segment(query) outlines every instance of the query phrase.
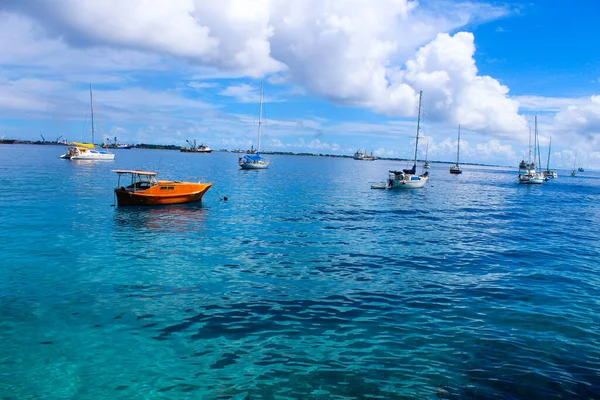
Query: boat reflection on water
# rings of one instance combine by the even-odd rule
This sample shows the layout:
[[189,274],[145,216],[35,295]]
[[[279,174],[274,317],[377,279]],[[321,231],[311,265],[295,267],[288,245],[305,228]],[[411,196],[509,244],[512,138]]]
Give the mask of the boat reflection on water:
[[121,207],[115,207],[115,227],[127,236],[131,236],[132,230],[136,231],[135,239],[140,239],[139,233],[151,235],[169,233],[187,233],[194,235],[203,230],[206,216],[206,210],[202,203],[197,203],[189,203],[170,205],[161,205],[150,207],[139,206]]

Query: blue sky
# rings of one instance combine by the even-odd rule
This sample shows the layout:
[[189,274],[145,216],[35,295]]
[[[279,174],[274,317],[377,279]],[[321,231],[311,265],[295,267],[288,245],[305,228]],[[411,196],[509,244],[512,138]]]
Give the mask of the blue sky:
[[559,1],[515,2],[479,2],[382,0],[377,2],[363,0],[299,1],[268,0],[212,2],[185,0],[143,2],[138,0],[109,0],[100,3],[59,0],[55,2],[7,0],[0,5],[0,61],[0,136],[37,141],[42,133],[50,141],[62,135],[71,140],[89,140],[89,84],[93,84],[95,113],[106,135],[122,142],[185,145],[185,139],[196,139],[214,148],[245,149],[255,144],[260,82],[265,83],[263,150],[341,154],[350,155],[360,147],[384,157],[410,157],[414,143],[418,93],[423,90],[423,133],[429,143],[429,159],[451,161],[455,156],[457,124],[461,123],[461,161],[515,166],[527,150],[529,128],[537,114],[542,149],[552,136],[552,165],[571,169],[576,152],[579,165],[600,169],[600,54],[593,33],[600,7],[595,1],[579,1],[567,6]]

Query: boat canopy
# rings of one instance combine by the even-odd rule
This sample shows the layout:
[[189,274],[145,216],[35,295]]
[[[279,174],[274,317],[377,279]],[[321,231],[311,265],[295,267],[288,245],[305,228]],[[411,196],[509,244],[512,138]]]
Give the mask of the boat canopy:
[[157,172],[153,172],[138,170],[112,170],[112,172],[114,172],[118,174],[134,174],[150,176],[156,176],[157,174]]
[[96,146],[95,145],[90,143],[74,142],[72,142],[71,145],[77,147],[82,147],[92,149]]
[[244,159],[250,162],[257,162],[262,160],[262,158],[258,152],[254,154],[246,154],[244,155]]

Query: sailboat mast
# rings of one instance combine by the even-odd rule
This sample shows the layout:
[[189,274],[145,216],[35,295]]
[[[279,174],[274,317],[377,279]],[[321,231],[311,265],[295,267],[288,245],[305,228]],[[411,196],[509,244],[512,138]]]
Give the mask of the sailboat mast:
[[414,166],[416,167],[417,160],[418,142],[419,137],[420,121],[421,99],[422,101],[422,92],[421,90],[419,95],[418,114],[417,128],[416,141],[415,147],[414,162]]
[[456,161],[457,167],[459,164],[459,158],[460,140],[460,123],[458,126],[458,135],[457,152],[457,163]]
[[92,132],[92,144],[94,144],[94,136],[95,132],[94,123],[93,101],[92,92],[92,85],[90,84],[90,96],[91,114]]
[[260,96],[259,116],[258,127],[258,135],[257,152],[261,151],[260,150],[261,127],[262,121],[261,122],[262,117],[262,111],[263,91],[263,83],[261,83]]
[[541,170],[541,158],[539,144],[539,140],[537,126],[537,116],[535,116],[535,143],[537,151],[538,159],[538,166]]
[[528,155],[528,163],[531,164],[531,127],[529,127],[529,138]]
[[547,167],[547,171],[549,171],[549,162],[551,151],[551,136],[550,139],[549,148],[548,152]]

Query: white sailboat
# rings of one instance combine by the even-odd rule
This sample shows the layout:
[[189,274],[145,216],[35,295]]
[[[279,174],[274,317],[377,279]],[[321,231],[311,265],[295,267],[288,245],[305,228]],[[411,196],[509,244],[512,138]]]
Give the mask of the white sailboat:
[[[420,91],[419,98],[418,110],[417,131],[415,144],[414,161],[411,169],[404,169],[401,171],[390,170],[386,188],[389,189],[407,189],[420,188],[424,186],[428,179],[428,173],[426,170],[422,175],[417,175],[416,171],[417,165],[418,141],[419,137],[422,91]],[[376,184],[372,188],[378,188]]]
[[258,130],[258,139],[257,146],[256,150],[252,149],[243,156],[239,158],[238,163],[242,169],[266,169],[270,165],[270,161],[266,161],[260,154],[261,125],[262,112],[263,92],[263,85],[261,82],[260,99],[259,113]]
[[90,83],[90,95],[91,115],[92,143],[72,142],[71,144],[67,149],[66,153],[60,156],[60,158],[74,160],[114,160],[115,155],[106,150],[95,150],[94,138],[95,130],[94,119],[93,104],[92,87]]
[[458,133],[457,152],[457,157],[456,164],[450,168],[450,174],[462,174],[462,170],[459,165],[459,161],[460,141],[460,123],[458,126]]
[[[529,150],[528,163],[522,160],[519,166],[519,171],[518,178],[519,184],[541,184],[544,182],[544,178],[542,174],[537,172],[535,161],[531,162],[531,132],[530,130],[529,143]],[[537,115],[535,118],[535,128],[534,147],[537,142]],[[524,170],[524,173],[521,173],[521,170]],[[535,160],[535,153],[534,158]]]
[[551,137],[550,139],[549,147],[548,151],[547,168],[544,172],[543,170],[543,175],[545,180],[554,179],[558,178],[558,176],[556,172],[549,170],[549,163],[551,152]]

